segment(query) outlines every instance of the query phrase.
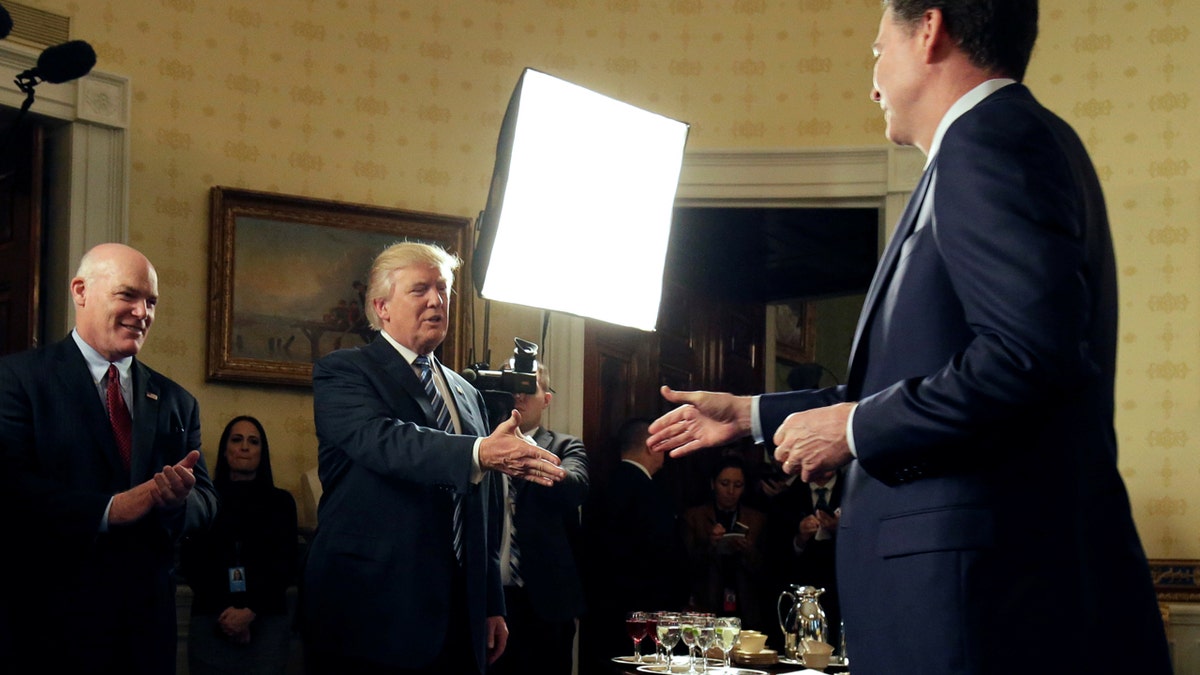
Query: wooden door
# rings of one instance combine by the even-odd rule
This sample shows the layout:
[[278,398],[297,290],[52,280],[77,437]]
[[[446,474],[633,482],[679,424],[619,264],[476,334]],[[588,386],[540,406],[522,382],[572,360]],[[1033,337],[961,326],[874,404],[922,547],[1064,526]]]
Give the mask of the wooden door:
[[[656,332],[646,332],[590,320],[585,325],[584,442],[588,450],[593,497],[603,493],[607,476],[619,459],[613,437],[623,422],[632,417],[655,418],[674,406],[663,399],[658,391],[662,383],[679,390],[705,389],[745,394],[762,392],[764,384],[765,303],[722,299],[693,284],[683,282],[668,269]],[[710,452],[667,461],[659,478],[672,494],[679,509],[703,501],[709,493],[708,474],[718,455]]]
[[18,352],[37,345],[40,338],[39,317],[39,292],[42,246],[41,220],[43,135],[42,130],[34,121],[27,118],[18,130],[8,129],[0,144],[0,355]]

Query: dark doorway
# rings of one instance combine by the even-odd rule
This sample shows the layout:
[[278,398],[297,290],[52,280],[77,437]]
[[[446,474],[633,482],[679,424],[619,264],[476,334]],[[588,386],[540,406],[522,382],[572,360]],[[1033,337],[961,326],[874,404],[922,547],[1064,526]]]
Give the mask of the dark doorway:
[[0,109],[0,171],[0,355],[21,351],[36,345],[42,333],[41,314],[39,306],[42,259],[42,200],[44,180],[44,128],[36,116],[28,115],[18,121],[15,109]]
[[[657,417],[670,407],[657,392],[662,383],[677,389],[707,389],[746,395],[764,391],[767,307],[772,303],[863,294],[869,285],[878,256],[879,211],[873,208],[786,208],[680,207],[675,210],[657,331],[651,334],[588,319],[585,332],[584,439],[592,469],[593,494],[601,492],[609,470],[619,461],[611,438],[622,422],[631,417]],[[710,452],[667,462],[661,475],[681,509],[707,496],[707,473],[717,458]]]

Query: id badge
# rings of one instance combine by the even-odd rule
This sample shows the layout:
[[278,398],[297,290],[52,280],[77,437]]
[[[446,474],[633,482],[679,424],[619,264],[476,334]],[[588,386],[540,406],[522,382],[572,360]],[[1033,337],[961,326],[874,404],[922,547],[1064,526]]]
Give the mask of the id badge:
[[241,566],[237,566],[228,568],[229,589],[231,593],[246,592],[245,568]]

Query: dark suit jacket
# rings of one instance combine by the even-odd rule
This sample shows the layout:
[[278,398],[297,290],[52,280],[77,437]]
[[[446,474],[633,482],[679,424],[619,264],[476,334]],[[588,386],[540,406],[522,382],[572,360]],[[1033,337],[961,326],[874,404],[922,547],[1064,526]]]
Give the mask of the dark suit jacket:
[[[42,663],[51,652],[58,666],[81,672],[158,672],[174,667],[175,635],[174,584],[171,577],[174,543],[186,527],[206,526],[214,518],[218,500],[202,459],[195,467],[196,485],[185,507],[168,511],[156,510],[137,523],[98,533],[110,497],[148,479],[201,445],[198,402],[180,386],[135,360],[133,366],[133,430],[131,471],[123,470],[105,408],[77,344],[69,337],[50,346],[0,358],[0,490],[11,529],[5,540],[17,555],[6,554],[12,572],[2,581],[17,613],[14,645]],[[121,665],[132,644],[137,645],[136,664]],[[72,649],[62,650],[62,636],[71,636]]]
[[631,463],[621,461],[613,468],[603,491],[596,493],[584,513],[585,551],[585,581],[588,604],[586,619],[580,630],[580,670],[587,673],[604,671],[611,657],[631,653],[632,645],[624,630],[624,613],[631,611],[680,610],[687,601],[687,559],[673,502],[664,488]]
[[835,389],[764,396],[760,417],[769,436],[789,412],[838,400],[859,400],[852,427],[859,457],[849,467],[838,542],[838,574],[850,653],[857,673],[1000,672],[1018,636],[1024,658],[1044,671],[1169,673],[1165,642],[1147,567],[1117,465],[1113,413],[1117,303],[1115,264],[1101,187],[1080,140],[1064,122],[1039,105],[1025,87],[1011,84],[990,96],[951,124],[881,261],[865,303],[851,356],[848,384]]
[[563,481],[550,488],[514,478],[514,485],[519,484],[516,500],[515,526],[521,553],[520,563],[521,575],[534,612],[543,620],[571,620],[583,611],[584,602],[579,570],[573,546],[579,536],[579,508],[586,497],[589,483],[586,449],[579,438],[539,428],[534,437],[535,442],[561,459],[561,467],[568,473]]
[[319,474],[324,491],[318,509],[319,524],[306,563],[304,613],[317,648],[385,665],[421,667],[440,653],[452,612],[451,587],[458,568],[451,543],[452,493],[464,497],[465,580],[471,636],[477,663],[485,663],[485,617],[504,615],[504,603],[498,567],[499,488],[489,471],[480,484],[471,484],[472,450],[476,437],[489,434],[482,395],[455,372],[441,368],[456,405],[465,436],[438,431],[430,403],[418,376],[392,345],[380,337],[364,347],[333,352],[314,364],[314,409],[319,448]]

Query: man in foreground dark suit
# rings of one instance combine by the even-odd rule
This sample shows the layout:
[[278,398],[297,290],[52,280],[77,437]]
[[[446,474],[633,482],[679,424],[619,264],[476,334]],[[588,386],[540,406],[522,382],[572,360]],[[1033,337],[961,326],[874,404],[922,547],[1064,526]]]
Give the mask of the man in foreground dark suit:
[[1020,85],[1037,34],[1037,0],[886,0],[877,40],[873,99],[883,108],[889,141],[919,147],[928,157],[926,170],[876,271],[856,332],[846,386],[754,397],[663,391],[668,400],[685,404],[656,421],[651,446],[681,454],[744,436],[773,437],[776,458],[807,481],[848,464],[837,551],[838,582],[854,674],[1011,673],[1017,653],[1023,672],[1170,673],[1169,656],[1147,566],[1119,472],[1113,423],[1117,296],[1114,254],[1099,180],[1077,135]]
[[565,476],[559,459],[521,436],[519,412],[489,433],[483,396],[455,372],[439,364],[432,353],[448,335],[450,290],[459,260],[436,246],[405,242],[388,247],[373,263],[366,296],[368,317],[380,335],[365,347],[335,351],[314,364],[314,406],[323,492],[318,511],[319,524],[307,560],[302,610],[313,669],[320,673],[480,673],[504,651],[507,632],[499,566],[499,537],[502,507],[498,471],[550,487]]
[[491,671],[493,675],[523,674],[534,672],[561,675],[571,675],[573,663],[573,643],[576,630],[575,621],[584,610],[583,590],[574,546],[580,545],[580,508],[587,494],[589,483],[587,452],[580,438],[550,430],[543,425],[543,415],[553,398],[547,367],[538,364],[536,392],[515,394],[515,406],[521,417],[520,431],[560,459],[567,476],[550,488],[517,478],[506,478],[507,528],[501,539],[501,557],[509,636],[506,652],[496,662]]
[[136,359],[154,318],[158,295],[156,270],[140,252],[120,244],[101,244],[85,254],[69,287],[76,311],[76,329],[60,343],[0,359],[0,494],[9,523],[6,557],[11,574],[1,580],[9,604],[13,655],[5,654],[0,671],[25,672],[46,668],[61,672],[173,674],[177,638],[172,573],[174,542],[185,529],[208,526],[216,513],[217,497],[200,455],[200,428],[197,402],[187,391]]

